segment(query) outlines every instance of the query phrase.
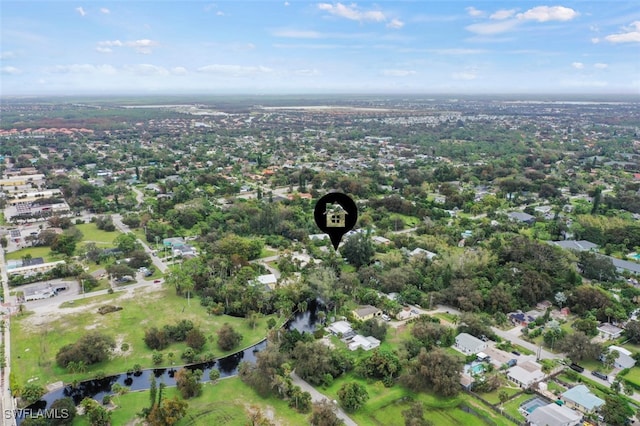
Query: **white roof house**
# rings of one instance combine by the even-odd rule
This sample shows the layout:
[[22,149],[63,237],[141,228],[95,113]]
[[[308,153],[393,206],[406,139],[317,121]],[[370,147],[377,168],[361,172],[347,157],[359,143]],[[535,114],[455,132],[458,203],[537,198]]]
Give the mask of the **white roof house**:
[[255,278],[258,283],[270,288],[270,289],[274,289],[277,283],[277,277],[273,274],[264,274],[266,275],[261,275]]
[[361,347],[362,349],[366,350],[370,350],[375,348],[380,345],[380,341],[372,336],[365,337],[359,334],[354,336],[348,346],[350,350],[354,351]]
[[[632,357],[632,353],[628,350],[622,347],[612,345],[605,349],[609,352],[616,350],[619,354],[614,363],[614,367],[621,369],[630,368],[634,367],[636,362],[634,358]],[[601,359],[606,356],[606,352],[601,355]]]
[[548,405],[536,408],[528,417],[528,421],[531,426],[574,426],[579,424],[583,415],[565,406],[561,406],[555,403],[550,403]]
[[[541,370],[541,366],[539,364],[532,362],[528,362],[521,365],[516,365],[510,368],[507,373],[508,379],[517,384],[523,388],[528,388],[534,383],[544,379],[545,375]],[[529,368],[529,363],[533,367],[537,366],[537,368]]]
[[425,249],[418,247],[411,251],[409,254],[413,257],[421,255],[425,257],[429,260],[431,260],[438,255]]
[[623,329],[613,325],[609,323],[601,323],[597,328],[601,338],[608,340],[617,339],[622,335]]
[[458,350],[466,355],[474,355],[486,349],[487,347],[487,343],[467,333],[460,333],[455,339],[454,348]]
[[349,322],[345,321],[338,321],[331,324],[330,324],[328,328],[330,332],[336,335],[340,334],[344,335],[350,332],[352,332],[352,328]]

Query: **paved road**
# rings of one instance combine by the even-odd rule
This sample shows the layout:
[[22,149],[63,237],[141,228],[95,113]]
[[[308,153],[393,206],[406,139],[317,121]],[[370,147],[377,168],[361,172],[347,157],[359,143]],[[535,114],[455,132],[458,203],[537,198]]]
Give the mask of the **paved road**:
[[[3,426],[14,426],[16,422],[14,415],[14,401],[11,395],[9,387],[9,379],[11,363],[11,355],[10,322],[11,318],[10,315],[3,315],[4,324],[5,324],[3,332],[4,345],[6,366],[3,370],[0,389],[1,394],[0,401],[0,408],[3,415]],[[5,302],[10,303],[14,302],[15,297],[9,295],[8,277],[4,255],[4,249],[0,247],[0,271],[1,269],[0,279],[2,283],[5,300]]]
[[[148,246],[146,242],[142,241],[141,239],[137,239],[143,248],[149,255],[155,267],[159,269],[163,273],[167,272],[168,267],[155,255],[153,250]],[[122,215],[118,214],[111,215],[114,224],[121,232],[126,233],[132,232],[129,227],[122,222]]]
[[[308,383],[302,379],[293,371],[290,375],[294,384],[300,386],[301,389],[310,393],[313,402],[317,402],[325,400],[331,402],[333,401],[323,394],[318,391],[312,386]],[[357,426],[357,423],[352,420],[336,403],[336,414],[339,418],[343,420],[346,426]]]

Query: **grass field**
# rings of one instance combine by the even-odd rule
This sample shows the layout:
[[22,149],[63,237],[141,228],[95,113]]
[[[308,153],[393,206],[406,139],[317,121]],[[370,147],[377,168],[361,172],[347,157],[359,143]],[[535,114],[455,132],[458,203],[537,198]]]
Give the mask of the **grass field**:
[[[356,378],[352,374],[337,379],[329,388],[319,390],[331,399],[338,399],[337,393],[344,382],[356,381],[366,387],[370,397],[363,407],[356,412],[350,415],[358,425],[384,426],[398,424],[402,424],[402,411],[410,407],[411,401],[418,401],[424,404],[425,417],[438,426],[459,425],[478,425],[489,424],[481,419],[486,416],[493,424],[502,425],[510,425],[508,421],[492,412],[480,402],[465,394],[447,398],[427,393],[418,393],[412,392],[399,385],[387,388],[380,382],[370,383],[362,379]],[[463,410],[466,405],[482,417],[476,416]]]
[[[238,377],[220,380],[216,384],[208,383],[204,384],[202,395],[188,400],[187,416],[178,422],[175,426],[243,426],[251,424],[249,411],[258,409],[279,425],[286,426],[295,426],[308,424],[307,418],[310,414],[301,414],[288,407],[287,402],[273,397],[264,398],[259,395],[251,388],[246,386]],[[129,393],[118,397],[115,402],[118,407],[112,413],[112,425],[124,425],[129,424],[136,419],[136,414],[144,407],[149,405],[149,391],[142,391]],[[168,400],[179,394],[176,388],[166,388],[164,394]],[[73,422],[73,426],[88,426],[89,422],[85,418],[79,417]]]
[[116,237],[121,233],[117,231],[108,232],[98,229],[95,223],[88,223],[84,224],[76,225],[76,228],[82,232],[83,236],[83,242],[94,242],[99,247],[109,247],[113,246],[113,242]]
[[45,262],[50,262],[60,260],[62,260],[63,257],[51,253],[50,247],[28,247],[13,252],[5,253],[6,260],[19,260],[27,255],[31,255],[32,258],[43,257]]
[[640,368],[638,367],[634,367],[629,370],[629,371],[623,378],[623,380],[629,383],[637,389],[640,389]]
[[[141,296],[124,298],[123,293],[82,299],[74,303],[75,307],[95,302],[90,308],[78,313],[76,308],[68,315],[61,310],[42,324],[33,324],[32,315],[16,316],[12,321],[12,368],[18,383],[23,384],[29,379],[38,378],[39,383],[45,384],[60,380],[66,383],[92,378],[98,370],[108,375],[123,372],[138,363],[145,368],[153,367],[152,360],[153,351],[147,348],[143,340],[145,330],[154,326],[160,328],[167,324],[174,324],[183,319],[188,319],[201,328],[209,340],[202,352],[211,352],[217,357],[224,356],[261,341],[266,336],[266,323],[269,316],[261,318],[255,329],[249,328],[244,319],[227,316],[209,316],[197,300],[192,300],[189,307],[186,299],[175,295],[173,289],[164,289],[157,292]],[[61,347],[74,342],[89,330],[98,330],[115,338],[118,349],[124,341],[131,347],[126,354],[119,353],[110,360],[90,366],[85,373],[72,374],[55,364],[55,356]],[[217,329],[226,321],[244,336],[239,348],[231,351],[221,351],[215,343]],[[180,355],[186,347],[185,342],[171,344],[164,352],[164,366],[169,364],[167,353],[173,352],[175,364],[181,364]],[[123,307],[123,310],[105,315],[96,314],[98,307],[104,304],[112,304]]]

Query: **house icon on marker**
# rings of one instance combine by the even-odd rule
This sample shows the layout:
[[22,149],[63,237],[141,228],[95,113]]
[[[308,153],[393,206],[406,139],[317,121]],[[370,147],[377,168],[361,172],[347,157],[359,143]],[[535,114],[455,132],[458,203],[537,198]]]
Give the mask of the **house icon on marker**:
[[327,203],[326,205],[324,214],[326,215],[326,226],[330,228],[342,228],[346,227],[346,215],[348,214],[340,204],[335,204]]

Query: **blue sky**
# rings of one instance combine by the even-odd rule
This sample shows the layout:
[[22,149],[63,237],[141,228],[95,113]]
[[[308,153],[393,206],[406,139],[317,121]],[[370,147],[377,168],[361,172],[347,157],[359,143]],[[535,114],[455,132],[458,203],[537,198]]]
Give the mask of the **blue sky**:
[[0,0],[0,95],[153,94],[182,93],[220,94],[357,93],[523,93],[640,94],[640,6],[636,0],[534,2],[524,1],[430,1],[346,2],[274,1],[95,1],[50,0],[38,2]]

